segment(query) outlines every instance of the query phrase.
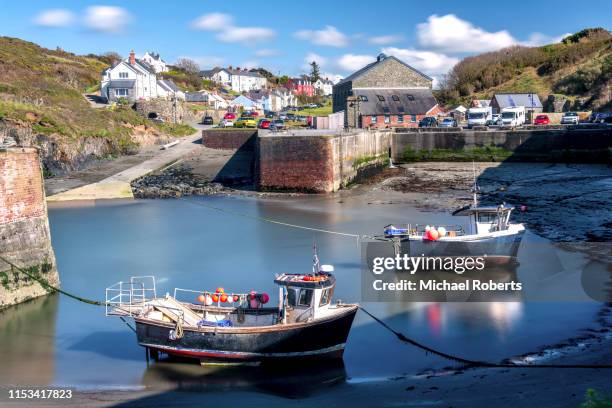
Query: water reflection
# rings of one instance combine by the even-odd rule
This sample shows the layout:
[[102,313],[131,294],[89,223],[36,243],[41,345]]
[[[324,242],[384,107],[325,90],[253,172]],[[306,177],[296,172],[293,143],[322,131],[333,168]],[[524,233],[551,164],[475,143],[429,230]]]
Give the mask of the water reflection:
[[2,362],[0,372],[0,384],[39,385],[47,385],[54,380],[55,362],[54,358],[55,350],[56,320],[59,296],[56,294],[35,299],[0,312],[0,361]]
[[151,363],[147,368],[142,379],[143,385],[159,390],[169,390],[211,392],[229,390],[256,391],[286,398],[304,398],[325,392],[336,386],[344,383],[346,379],[346,372],[343,361],[339,359],[315,362],[295,361],[290,365],[283,365],[267,364],[255,366],[202,366],[189,360],[185,361],[178,359],[168,359]]

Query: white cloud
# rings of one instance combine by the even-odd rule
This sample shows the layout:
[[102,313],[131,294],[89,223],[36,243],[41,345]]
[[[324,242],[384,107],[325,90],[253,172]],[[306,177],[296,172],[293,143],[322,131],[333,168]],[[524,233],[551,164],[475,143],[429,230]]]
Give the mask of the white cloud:
[[374,61],[375,61],[375,57],[369,55],[365,55],[345,54],[339,58],[336,64],[339,69],[352,72],[357,70]]
[[110,33],[118,33],[124,30],[124,29],[131,18],[130,14],[124,9],[120,7],[110,6],[91,6],[86,9],[84,20],[85,26],[90,29],[96,31]]
[[559,36],[551,36],[537,32],[536,32],[531,34],[527,40],[520,43],[521,45],[530,46],[538,46],[550,44],[559,43],[562,39],[571,34],[572,33],[566,33]]
[[42,12],[36,16],[33,20],[34,24],[39,26],[50,27],[65,27],[71,25],[75,19],[75,15],[71,11],[64,9],[49,9]]
[[261,58],[266,58],[276,56],[280,54],[278,50],[272,49],[259,49],[254,52],[254,56]]
[[311,52],[309,53],[308,53],[304,59],[304,61],[308,64],[309,64],[314,61],[315,62],[320,66],[325,66],[327,63],[327,58],[315,53]]
[[380,45],[387,45],[403,41],[404,37],[401,35],[383,35],[381,36],[370,37],[367,41],[371,44]]
[[417,69],[431,76],[447,73],[455,64],[459,62],[458,58],[448,56],[444,54],[431,51],[418,50],[412,49],[405,49],[393,47],[384,47],[382,52],[390,56],[394,56]]
[[232,16],[227,14],[221,13],[210,13],[201,16],[191,22],[191,28],[196,30],[215,31],[221,31],[227,27],[232,26],[234,20]]
[[496,50],[518,43],[508,31],[504,30],[495,32],[489,32],[481,28],[475,26],[471,23],[461,19],[452,14],[442,16],[430,15],[426,23],[421,23],[417,25],[417,36],[419,43],[422,47],[435,49],[448,52],[483,52]]
[[318,45],[336,47],[346,47],[349,43],[349,39],[345,34],[339,31],[333,26],[327,26],[321,30],[301,30],[294,33],[294,36],[299,39],[309,41],[314,44]]
[[276,33],[274,30],[261,27],[235,27],[231,26],[218,33],[216,37],[219,41],[230,43],[240,43],[251,44],[269,40],[275,37]]

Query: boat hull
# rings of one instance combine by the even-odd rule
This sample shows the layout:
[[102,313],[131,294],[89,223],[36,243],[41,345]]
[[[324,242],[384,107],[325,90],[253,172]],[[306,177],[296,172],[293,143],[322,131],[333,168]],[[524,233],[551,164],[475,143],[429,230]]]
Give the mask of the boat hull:
[[519,233],[490,237],[478,237],[462,240],[439,240],[435,241],[407,238],[402,239],[400,247],[402,254],[407,254],[414,257],[418,256],[433,257],[486,257],[486,262],[500,264],[515,262],[524,231],[517,232]]
[[152,350],[163,352],[175,356],[198,359],[203,362],[244,362],[298,358],[338,358],[342,357],[346,341],[358,306],[348,306],[332,317],[311,322],[261,327],[224,328],[218,327],[208,327],[197,329],[184,328],[183,338],[170,340],[170,332],[175,325],[136,318],[136,331],[139,344]]

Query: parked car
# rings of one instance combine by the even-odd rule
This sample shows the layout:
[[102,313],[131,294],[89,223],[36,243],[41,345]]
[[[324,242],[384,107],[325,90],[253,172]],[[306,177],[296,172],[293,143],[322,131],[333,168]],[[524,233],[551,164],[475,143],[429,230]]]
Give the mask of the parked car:
[[210,116],[205,116],[202,121],[202,124],[207,125],[213,125],[213,118]]
[[280,119],[276,119],[270,124],[269,129],[272,130],[281,130],[285,129],[285,125],[284,121]]
[[589,118],[589,122],[596,123],[605,123],[607,118],[608,118],[612,117],[612,113],[602,112],[593,112]]
[[548,116],[546,115],[540,114],[542,115],[537,115],[533,123],[535,125],[546,125],[550,124],[550,120]]
[[577,113],[575,112],[567,112],[565,113],[564,113],[561,119],[561,124],[578,124],[579,122],[579,117]]
[[218,127],[232,127],[234,126],[234,122],[232,120],[226,119],[222,119],[219,123]]
[[244,112],[242,116],[257,117],[259,116],[258,112],[254,111],[246,111],[248,112]]
[[295,121],[296,119],[296,115],[291,113],[290,113],[286,115],[286,120],[291,121]]
[[489,125],[501,125],[502,123],[502,118],[501,114],[492,114],[492,117]]
[[234,113],[232,112],[228,112],[224,115],[223,119],[232,120],[232,121],[236,119],[237,117],[238,116]]
[[457,127],[457,122],[454,118],[448,117],[446,117],[439,123],[439,127]]
[[269,129],[271,122],[270,120],[263,118],[259,120],[257,126],[260,129]]
[[419,122],[418,127],[438,127],[438,122],[436,118],[434,117],[425,117]]
[[287,120],[288,119],[286,114],[281,114],[280,116],[279,114],[279,119],[285,121],[283,120]]
[[257,127],[257,123],[254,118],[253,118],[249,116],[243,116],[234,122],[234,127],[243,128],[255,128]]

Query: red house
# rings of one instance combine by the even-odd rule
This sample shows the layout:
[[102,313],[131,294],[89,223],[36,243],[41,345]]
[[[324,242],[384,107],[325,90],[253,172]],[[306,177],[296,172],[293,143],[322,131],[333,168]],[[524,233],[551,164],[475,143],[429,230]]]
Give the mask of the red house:
[[287,86],[296,96],[303,95],[311,97],[315,95],[315,88],[313,83],[309,79],[301,77],[303,78],[292,78],[288,81]]

